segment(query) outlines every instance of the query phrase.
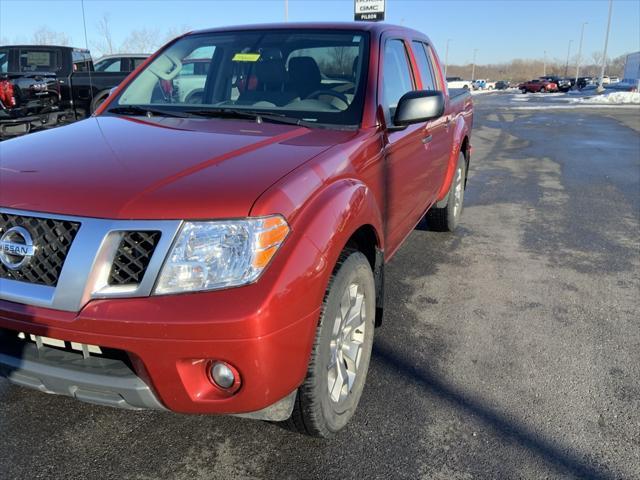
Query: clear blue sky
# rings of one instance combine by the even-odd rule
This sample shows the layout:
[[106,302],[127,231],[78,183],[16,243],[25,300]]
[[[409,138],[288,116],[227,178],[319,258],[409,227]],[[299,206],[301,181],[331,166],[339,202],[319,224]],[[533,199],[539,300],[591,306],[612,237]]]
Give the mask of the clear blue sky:
[[[573,54],[577,50],[581,22],[587,22],[583,52],[590,59],[591,53],[602,49],[605,34],[608,0],[585,0],[473,1],[387,0],[387,21],[412,27],[428,33],[443,57],[447,39],[451,38],[449,59],[451,64],[471,62],[474,48],[478,48],[478,63],[503,62],[517,57],[542,58],[546,49],[550,58],[566,59],[568,40],[573,39]],[[131,30],[143,28],[156,29],[163,33],[173,27],[187,25],[195,29],[224,25],[284,21],[284,0],[193,0],[85,0],[89,46],[95,41],[95,25],[103,13],[110,13],[114,43],[119,45]],[[85,46],[80,0],[0,0],[0,38],[13,42],[29,40],[36,29],[42,26],[67,33],[74,46]],[[614,57],[628,52],[640,50],[640,0],[615,0],[608,56]],[[289,0],[289,21],[349,21],[353,19],[353,0]]]

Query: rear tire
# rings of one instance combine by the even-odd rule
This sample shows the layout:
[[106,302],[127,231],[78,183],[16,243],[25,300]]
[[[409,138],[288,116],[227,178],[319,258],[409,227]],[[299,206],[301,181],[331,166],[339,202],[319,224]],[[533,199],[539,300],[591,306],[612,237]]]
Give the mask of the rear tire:
[[439,208],[435,206],[428,211],[426,216],[427,224],[430,230],[439,231],[454,231],[458,224],[463,209],[464,191],[466,183],[466,160],[464,154],[460,153],[459,158],[451,185],[446,200],[446,206]]
[[523,88],[522,90],[521,88],[521,93],[524,94],[528,93],[527,92],[527,90]]
[[366,257],[360,252],[346,249],[341,255],[332,275],[325,297],[306,378],[298,390],[292,417],[286,421],[286,426],[295,431],[315,437],[329,437],[343,428],[354,414],[364,387],[372,349],[375,317],[375,287],[372,269]]
[[93,114],[107,98],[109,96],[109,92],[105,92],[96,96],[91,104],[91,114]]

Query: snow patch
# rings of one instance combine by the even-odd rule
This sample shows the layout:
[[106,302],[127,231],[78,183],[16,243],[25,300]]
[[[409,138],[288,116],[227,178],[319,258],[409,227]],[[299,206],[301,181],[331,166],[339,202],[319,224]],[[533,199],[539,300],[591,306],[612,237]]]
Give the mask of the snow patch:
[[547,105],[525,106],[514,106],[509,108],[512,110],[553,110],[557,109],[559,110],[578,109],[582,108],[587,109],[600,108],[607,109],[605,108],[626,109],[637,109],[636,105],[632,104],[611,104],[607,103],[595,104],[591,104],[579,102],[574,102],[561,105]]
[[571,103],[606,105],[640,105],[640,92],[612,92],[610,93],[597,96],[575,99],[571,99]]
[[495,91],[493,90],[485,89],[487,90],[471,90],[471,95],[476,95],[485,94]]

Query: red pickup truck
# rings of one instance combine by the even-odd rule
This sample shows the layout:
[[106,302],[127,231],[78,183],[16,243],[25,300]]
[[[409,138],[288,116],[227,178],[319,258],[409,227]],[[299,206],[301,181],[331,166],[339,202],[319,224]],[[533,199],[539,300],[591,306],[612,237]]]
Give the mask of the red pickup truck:
[[92,403],[127,408],[156,408],[188,413],[222,413],[285,422],[303,433],[324,437],[340,430],[354,413],[363,389],[371,354],[374,329],[382,320],[385,265],[424,216],[431,230],[453,231],[460,218],[471,150],[472,102],[466,91],[450,97],[433,44],[424,34],[400,26],[365,24],[291,24],[225,28],[190,33],[171,42],[139,67],[108,99],[91,119],[0,143],[0,370],[11,382],[45,392],[68,395]]
[[558,85],[554,82],[544,79],[535,79],[519,84],[518,87],[523,94],[529,93],[533,93],[558,92]]

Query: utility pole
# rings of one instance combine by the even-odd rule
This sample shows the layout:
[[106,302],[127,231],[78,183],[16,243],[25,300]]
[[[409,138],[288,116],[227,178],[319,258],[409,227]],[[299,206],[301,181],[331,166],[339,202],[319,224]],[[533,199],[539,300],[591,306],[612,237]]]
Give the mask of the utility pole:
[[612,13],[613,0],[610,0],[609,3],[608,20],[603,53],[601,70],[599,80],[599,84],[597,88],[597,92],[601,94],[604,90],[603,83],[604,72],[605,73],[607,53],[608,43]]
[[288,0],[284,0],[285,18],[285,22],[288,22],[288,9]]
[[578,88],[578,82],[580,66],[581,58],[581,54],[583,42],[584,33],[584,29],[588,22],[583,22],[582,25],[581,31],[581,35],[579,45],[577,60],[575,83],[576,88]]
[[475,73],[476,61],[476,57],[478,49],[474,49],[473,58],[472,68],[471,81],[472,83],[475,79]]
[[449,45],[451,41],[451,39],[447,39],[446,46],[445,60],[444,71],[445,76],[446,78],[448,63]]
[[569,58],[570,58],[571,45],[573,41],[574,40],[570,40],[569,39],[567,56],[565,68],[564,77],[567,77],[568,73]]
[[545,49],[544,54],[543,72],[543,77],[546,77],[546,70],[547,56],[547,52]]

